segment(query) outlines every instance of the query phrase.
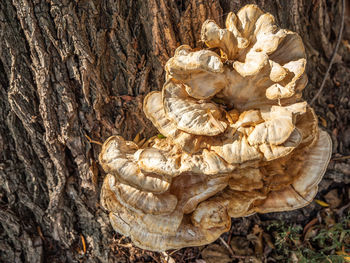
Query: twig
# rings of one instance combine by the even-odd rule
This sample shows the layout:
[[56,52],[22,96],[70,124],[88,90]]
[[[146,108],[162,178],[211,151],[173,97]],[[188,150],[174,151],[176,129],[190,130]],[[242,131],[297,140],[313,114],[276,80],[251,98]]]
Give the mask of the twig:
[[164,252],[162,252],[162,254],[164,257],[165,262],[168,263],[175,263],[175,261],[168,253]]
[[234,257],[234,253],[232,249],[231,248],[222,237],[219,237],[219,238],[222,243],[230,253],[232,257],[233,255]]
[[231,228],[229,232],[228,237],[227,243],[230,244],[232,237],[233,229],[232,225]]
[[149,256],[153,258],[155,262],[156,261],[158,263],[162,262],[158,260],[153,254],[154,253],[150,253]]
[[322,83],[318,91],[312,100],[311,99],[310,105],[314,105],[313,104],[320,95],[325,85],[325,83],[326,81],[332,66],[337,52],[338,51],[342,36],[344,27],[345,13],[345,0],[342,0],[342,13],[341,24],[336,45],[333,52],[329,65],[322,81]]
[[83,251],[84,255],[86,252],[86,244],[84,236],[81,234],[80,233],[81,242],[82,240]]
[[188,248],[186,248],[184,252],[183,252],[181,257],[180,262],[184,262],[185,255],[187,254]]
[[37,230],[41,239],[44,241],[45,241],[45,237],[44,237],[42,232],[40,226],[37,226]]
[[343,211],[350,207],[350,203],[336,210],[336,212],[339,216],[343,214],[341,213],[345,212]]
[[180,247],[179,249],[175,249],[175,250],[169,253],[170,256],[179,251],[180,250],[182,249]]
[[219,237],[219,239],[229,252],[232,258],[238,258],[243,259],[241,258],[246,258],[246,256],[241,256],[235,255],[233,251],[229,245],[227,243],[222,237]]
[[131,248],[133,245],[130,243],[126,243],[128,244],[118,244],[116,245],[124,248]]
[[87,139],[90,143],[97,144],[102,146],[103,144],[102,143],[91,139],[88,135],[84,134]]
[[317,223],[318,223],[318,219],[317,217],[313,219],[310,221],[310,222],[306,224],[303,230],[303,234],[304,236],[309,228],[310,228]]
[[343,160],[350,159],[350,155],[348,155],[346,156],[336,157],[331,159],[332,161]]

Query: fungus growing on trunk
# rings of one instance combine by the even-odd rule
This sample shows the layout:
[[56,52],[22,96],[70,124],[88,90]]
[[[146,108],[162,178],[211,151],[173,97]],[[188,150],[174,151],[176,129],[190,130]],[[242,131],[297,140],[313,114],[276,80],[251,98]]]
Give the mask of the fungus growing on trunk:
[[[317,192],[317,187],[327,167],[331,153],[331,140],[327,133],[319,129],[314,111],[301,98],[301,92],[307,81],[305,72],[306,56],[301,38],[296,33],[276,27],[273,15],[262,12],[256,5],[246,5],[237,14],[229,13],[224,30],[209,19],[203,24],[201,38],[211,50],[193,50],[187,45],[178,47],[174,55],[166,64],[166,82],[161,92],[155,91],[146,96],[143,109],[146,116],[166,138],[157,138],[143,148],[118,136],[112,136],[103,145],[99,160],[107,174],[102,187],[101,200],[103,207],[109,211],[112,225],[117,232],[129,237],[138,247],[158,251],[203,245],[213,241],[230,228],[231,218],[251,215],[256,212],[261,213],[292,210],[305,206],[311,202]],[[219,54],[212,50],[219,50]]]

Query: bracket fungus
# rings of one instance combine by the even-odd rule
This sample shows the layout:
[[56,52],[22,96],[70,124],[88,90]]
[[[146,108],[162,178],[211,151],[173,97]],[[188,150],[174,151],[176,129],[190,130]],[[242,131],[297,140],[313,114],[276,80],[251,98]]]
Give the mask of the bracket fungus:
[[306,57],[303,44],[299,35],[288,30],[278,28],[272,15],[264,12],[254,5],[246,5],[237,14],[229,13],[226,22],[226,28],[222,29],[213,20],[208,20],[202,25],[201,38],[209,49],[193,50],[186,44],[177,48],[174,55],[165,65],[166,81],[161,92],[153,91],[145,97],[143,109],[146,116],[166,138],[154,138],[143,148],[118,136],[112,136],[103,145],[99,160],[107,175],[102,186],[101,201],[104,208],[110,212],[110,221],[116,231],[128,237],[141,248],[157,251],[207,244],[217,239],[221,234],[230,229],[231,217],[244,217],[257,212],[264,213],[297,209],[309,204],[317,192],[317,186],[326,170],[331,154],[331,141],[329,135],[318,128],[317,118],[313,110],[301,97],[301,92],[306,85],[307,79],[305,71]]

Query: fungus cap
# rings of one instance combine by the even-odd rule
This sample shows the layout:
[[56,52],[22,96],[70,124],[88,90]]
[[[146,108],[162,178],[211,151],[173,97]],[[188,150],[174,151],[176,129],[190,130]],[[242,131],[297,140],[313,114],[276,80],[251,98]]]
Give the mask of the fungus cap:
[[212,242],[230,228],[231,217],[242,217],[257,213],[279,212],[300,208],[310,203],[317,192],[317,186],[326,170],[332,150],[330,135],[318,128],[317,117],[312,109],[300,96],[307,82],[305,50],[300,36],[288,30],[278,28],[272,15],[264,12],[255,5],[246,5],[237,14],[229,13],[226,20],[226,28],[221,28],[211,19],[202,24],[201,39],[210,49],[195,50],[185,44],[177,48],[174,56],[165,64],[166,80],[162,90],[152,92],[145,97],[143,108],[145,115],[165,138],[157,138],[150,140],[141,147],[118,136],[112,136],[104,143],[99,157],[100,163],[107,174],[101,190],[101,204],[109,213],[111,224],[116,231],[130,238],[138,247],[156,251],[203,245]]

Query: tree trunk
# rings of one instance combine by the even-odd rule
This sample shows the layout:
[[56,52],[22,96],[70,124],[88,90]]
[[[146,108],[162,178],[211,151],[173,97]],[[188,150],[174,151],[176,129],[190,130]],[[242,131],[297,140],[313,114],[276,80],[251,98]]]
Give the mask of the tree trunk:
[[[341,1],[321,0],[258,0],[254,1],[242,0],[135,0],[131,1],[113,0],[1,0],[0,5],[0,262],[109,262],[157,260],[157,253],[141,252],[133,247],[120,249],[120,236],[112,230],[106,213],[99,205],[100,186],[105,175],[98,163],[99,146],[87,138],[101,142],[115,133],[132,140],[138,132],[147,139],[157,133],[142,113],[143,96],[152,90],[160,90],[164,81],[164,63],[173,55],[175,48],[181,44],[188,44],[192,47],[203,47],[200,37],[201,24],[207,19],[213,19],[222,27],[228,11],[236,12],[247,3],[256,3],[264,10],[273,14],[280,26],[298,32],[304,41],[308,56],[308,71],[309,83],[304,96],[309,100],[313,97],[321,83],[335,45],[341,22]],[[333,69],[322,96],[318,100],[316,110],[327,122],[327,129],[332,130],[338,126],[328,117],[327,104],[340,105],[348,111],[350,103],[348,94],[346,101],[332,95],[337,94],[333,87],[338,82],[337,92],[350,92],[344,84],[350,81],[349,70],[346,66],[350,59],[348,47],[344,41],[340,47]],[[338,137],[333,136],[336,144],[334,151],[346,154],[347,143],[341,141],[347,131],[344,126],[338,129]],[[345,123],[349,122],[349,116],[341,116]]]

